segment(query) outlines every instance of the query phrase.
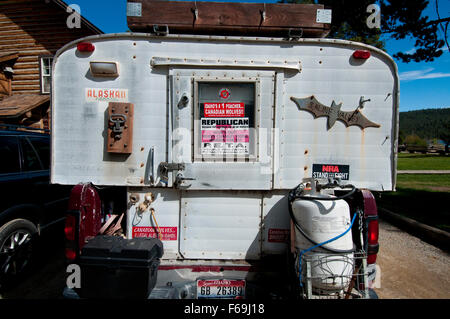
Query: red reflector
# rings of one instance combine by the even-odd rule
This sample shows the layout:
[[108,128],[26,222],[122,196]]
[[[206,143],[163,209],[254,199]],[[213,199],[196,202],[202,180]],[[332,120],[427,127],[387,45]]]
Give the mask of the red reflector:
[[75,251],[71,249],[67,248],[65,250],[65,255],[68,260],[74,260],[76,259],[76,255],[77,255]]
[[66,215],[65,229],[64,227],[65,236],[68,241],[73,241],[75,240],[76,226],[76,220],[75,216],[68,215],[67,217]]
[[93,52],[95,50],[95,46],[91,43],[87,42],[81,42],[77,44],[77,47],[78,51],[83,52]]
[[372,254],[368,255],[367,259],[367,263],[369,264],[373,264],[376,263],[377,254]]
[[368,229],[368,241],[369,245],[374,245],[378,244],[379,229],[378,220],[373,220],[369,222]]
[[371,55],[369,51],[363,50],[358,50],[353,53],[353,57],[356,59],[368,59]]

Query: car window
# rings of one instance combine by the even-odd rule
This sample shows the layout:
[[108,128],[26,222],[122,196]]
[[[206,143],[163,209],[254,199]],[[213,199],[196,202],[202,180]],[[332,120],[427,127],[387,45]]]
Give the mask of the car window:
[[23,171],[31,171],[42,170],[41,164],[38,157],[36,153],[29,142],[25,138],[21,138],[21,142],[22,148],[24,166],[23,167]]
[[17,137],[13,136],[0,136],[0,174],[20,172],[20,166],[18,146],[18,141]]
[[41,137],[28,137],[31,143],[34,147],[34,148],[37,152],[45,169],[49,169],[50,165],[50,144],[49,139]]

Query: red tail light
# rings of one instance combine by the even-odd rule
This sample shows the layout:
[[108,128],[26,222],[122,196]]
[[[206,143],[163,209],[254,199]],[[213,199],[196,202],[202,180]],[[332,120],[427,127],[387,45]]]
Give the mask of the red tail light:
[[368,264],[372,264],[376,263],[377,254],[379,249],[378,239],[379,235],[379,228],[378,219],[369,219],[368,228],[368,255],[367,262]]
[[81,52],[93,52],[95,49],[95,45],[89,42],[81,42],[77,44],[77,50]]
[[369,51],[363,50],[358,50],[353,53],[353,57],[356,59],[366,59],[370,58],[371,55]]
[[376,219],[377,220],[372,220],[369,222],[368,229],[368,241],[369,245],[377,245],[378,243],[379,229],[378,220]]
[[66,217],[65,228],[64,228],[66,240],[71,241],[75,241],[76,235],[76,217],[72,215],[67,215]]
[[65,255],[67,259],[71,261],[75,260],[77,256],[77,252],[74,250],[70,248],[66,248],[65,251]]

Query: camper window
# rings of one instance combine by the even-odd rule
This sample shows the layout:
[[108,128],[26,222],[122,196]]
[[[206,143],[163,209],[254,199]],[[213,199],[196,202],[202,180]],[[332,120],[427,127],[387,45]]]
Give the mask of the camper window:
[[215,82],[196,82],[195,88],[196,92],[195,122],[195,161],[249,161],[254,159],[256,155],[255,138],[256,134],[255,129],[255,98],[256,82],[229,82],[217,81]]

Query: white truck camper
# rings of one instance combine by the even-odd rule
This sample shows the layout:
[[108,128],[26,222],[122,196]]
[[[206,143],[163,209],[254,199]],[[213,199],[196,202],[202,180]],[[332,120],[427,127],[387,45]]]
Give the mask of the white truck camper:
[[[126,33],[92,36],[67,44],[54,57],[52,92],[52,183],[74,185],[66,225],[66,256],[72,263],[79,262],[86,274],[78,293],[82,296],[96,296],[114,289],[97,290],[114,280],[121,285],[112,297],[181,298],[369,298],[374,278],[378,243],[378,220],[375,200],[370,191],[395,191],[398,124],[399,86],[397,68],[391,57],[379,49],[359,43],[330,39],[291,39],[258,37]],[[118,271],[109,277],[102,267],[115,258]],[[123,260],[140,262],[134,269]],[[154,262],[147,262],[149,253],[154,252]],[[126,271],[129,278],[123,281],[118,277]],[[135,284],[130,278],[140,269]],[[112,248],[119,241],[122,249]]]

